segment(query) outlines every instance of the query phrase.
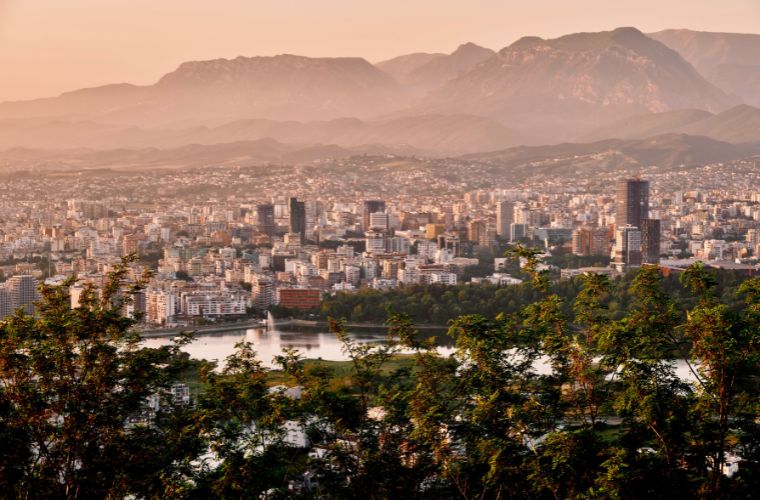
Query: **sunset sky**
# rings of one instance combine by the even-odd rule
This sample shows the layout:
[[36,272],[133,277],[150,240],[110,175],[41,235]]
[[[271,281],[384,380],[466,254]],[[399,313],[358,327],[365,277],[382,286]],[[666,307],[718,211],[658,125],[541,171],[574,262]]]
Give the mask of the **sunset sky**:
[[362,56],[373,62],[413,51],[449,52],[467,40],[498,50],[524,35],[551,37],[578,31],[599,31],[621,26],[635,26],[647,32],[671,28],[737,32],[760,32],[760,0],[638,0],[634,1],[588,0],[476,0],[460,1],[438,0],[129,0],[0,0],[0,67],[4,68],[0,84],[0,101],[48,96],[72,89],[118,82],[150,84],[185,60],[291,53],[313,56]]

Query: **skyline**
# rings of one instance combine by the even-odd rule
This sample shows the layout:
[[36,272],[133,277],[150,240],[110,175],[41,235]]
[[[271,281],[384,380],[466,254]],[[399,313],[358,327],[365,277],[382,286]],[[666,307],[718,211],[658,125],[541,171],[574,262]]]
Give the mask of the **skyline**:
[[477,0],[464,6],[457,2],[436,3],[427,1],[405,2],[394,0],[375,5],[355,5],[343,0],[329,0],[318,5],[302,2],[286,7],[270,2],[229,0],[219,3],[167,0],[157,5],[143,0],[132,1],[114,0],[106,5],[92,0],[77,0],[75,10],[70,2],[51,0],[42,5],[14,0],[0,0],[0,63],[11,77],[0,82],[0,102],[54,96],[66,91],[112,83],[150,84],[185,61],[289,53],[310,56],[358,56],[376,62],[410,52],[452,52],[460,43],[471,42],[497,50],[526,35],[552,38],[577,31],[602,31],[621,26],[634,26],[646,33],[670,28],[730,32],[757,32],[760,4],[747,0],[732,0],[728,6],[702,0],[694,2],[676,1],[662,7],[652,0],[611,5],[599,0],[585,0],[569,5],[543,0],[527,5],[512,1]]

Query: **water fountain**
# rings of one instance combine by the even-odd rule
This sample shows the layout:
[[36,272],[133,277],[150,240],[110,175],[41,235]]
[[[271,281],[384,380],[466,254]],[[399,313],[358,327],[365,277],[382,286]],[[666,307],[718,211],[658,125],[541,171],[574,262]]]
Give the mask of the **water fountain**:
[[275,320],[271,312],[267,311],[266,327],[266,331],[271,332],[271,331],[275,331]]

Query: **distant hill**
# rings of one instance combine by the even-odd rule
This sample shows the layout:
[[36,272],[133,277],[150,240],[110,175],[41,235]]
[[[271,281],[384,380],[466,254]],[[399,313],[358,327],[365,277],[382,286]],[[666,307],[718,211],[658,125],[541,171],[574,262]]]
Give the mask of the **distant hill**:
[[609,121],[616,117],[686,108],[722,111],[734,102],[723,92],[703,79],[693,67],[675,52],[633,28],[621,28],[609,32],[572,34],[551,41],[529,36],[519,40],[465,74],[434,91],[411,111],[419,113],[453,113],[464,112],[491,117],[507,124],[519,124],[538,135],[537,140],[545,142],[575,134],[581,129],[590,129],[600,122]]
[[304,164],[331,158],[341,158],[363,154],[388,154],[411,155],[420,153],[412,148],[402,148],[396,149],[375,145],[368,145],[348,149],[333,145],[312,145],[284,144],[269,138],[256,141],[246,141],[208,145],[191,144],[177,148],[163,149],[155,148],[133,149],[94,150],[85,148],[52,150],[42,149],[16,148],[0,152],[0,164],[12,164],[16,168],[54,169],[59,170],[84,169],[132,169],[185,168],[215,165],[251,165],[272,163],[290,165]]
[[0,150],[16,147],[57,149],[82,148],[100,149],[131,148],[174,148],[188,144],[211,144],[271,138],[281,142],[303,144],[334,144],[348,148],[369,144],[383,144],[389,147],[407,147],[426,152],[430,155],[457,154],[502,148],[522,143],[521,136],[493,120],[470,115],[426,115],[371,122],[346,118],[327,121],[302,122],[259,119],[239,120],[216,127],[162,128],[147,129],[130,126],[109,125],[88,121],[68,121],[57,119],[12,119],[0,120]]
[[680,128],[679,131],[689,134],[700,135],[727,142],[738,143],[760,141],[760,109],[746,105],[741,105],[731,109]]
[[710,81],[725,91],[737,95],[746,103],[755,106],[760,106],[760,34],[748,34],[705,32],[680,29],[672,29],[649,34],[649,36],[661,42],[676,51],[692,64]]
[[667,134],[640,140],[627,140],[611,139],[590,143],[566,143],[548,146],[518,147],[492,152],[467,155],[462,157],[469,160],[522,168],[537,174],[544,170],[558,172],[562,168],[567,169],[566,173],[571,174],[584,162],[584,156],[596,169],[603,163],[610,170],[635,166],[646,166],[655,165],[666,168],[682,165],[692,165],[737,160],[760,154],[760,143],[731,144],[703,137],[680,134]]
[[699,110],[680,110],[661,113],[638,115],[608,124],[593,132],[578,138],[584,142],[607,138],[630,139],[639,139],[667,133],[681,133],[701,136],[725,142],[736,143],[760,141],[760,109],[745,105],[739,105],[717,114],[713,114]]
[[610,138],[623,139],[640,139],[673,132],[685,126],[706,118],[713,116],[713,114],[703,110],[685,109],[655,113],[648,113],[631,116],[605,125],[591,132],[580,136],[576,139],[581,142],[592,142]]
[[[129,170],[151,170],[159,168],[184,168],[210,166],[264,165],[268,164],[299,165],[322,163],[326,160],[361,155],[392,155],[400,157],[424,156],[425,152],[401,145],[394,147],[378,144],[369,144],[348,148],[332,144],[308,144],[284,143],[269,138],[255,141],[240,141],[207,145],[193,144],[172,148],[147,148],[96,150],[86,148],[64,149],[42,149],[16,148],[0,151],[0,170],[46,170],[71,171],[92,169]],[[516,178],[526,178],[537,175],[552,174],[572,176],[587,175],[653,166],[665,169],[749,158],[760,154],[760,142],[732,144],[701,137],[682,134],[666,134],[642,140],[627,140],[611,139],[589,143],[567,143],[545,146],[519,146],[496,151],[464,155],[457,159],[494,168]]]

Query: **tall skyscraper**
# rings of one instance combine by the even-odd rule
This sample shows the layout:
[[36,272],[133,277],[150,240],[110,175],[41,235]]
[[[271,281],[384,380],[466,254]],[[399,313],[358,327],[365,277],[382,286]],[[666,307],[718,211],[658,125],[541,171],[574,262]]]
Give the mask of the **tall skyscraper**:
[[616,226],[619,228],[629,225],[641,228],[641,220],[649,217],[649,182],[641,179],[626,179],[618,182],[617,187],[617,199]]
[[621,272],[631,267],[635,267],[640,265],[642,260],[641,251],[641,232],[639,228],[631,225],[627,225],[622,227],[617,228],[615,245],[613,253],[613,266]]
[[381,212],[385,212],[386,208],[385,200],[365,200],[363,210],[363,230],[367,232],[370,228],[370,215],[374,213]]
[[7,317],[13,313],[13,305],[11,296],[7,289],[4,285],[0,285],[0,319]]
[[481,241],[482,235],[486,232],[487,228],[487,224],[485,220],[479,219],[469,221],[468,226],[468,240],[477,244]]
[[23,307],[25,314],[34,314],[34,302],[37,298],[35,281],[31,275],[17,275],[10,278],[6,281],[5,286],[10,296],[13,310]]
[[528,225],[523,223],[510,223],[509,240],[511,242],[515,242],[527,237],[528,233]]
[[306,217],[305,202],[299,200],[295,197],[291,197],[289,203],[290,212],[289,215],[289,233],[300,234],[302,241],[305,237],[306,227]]
[[642,262],[648,264],[658,264],[660,257],[660,248],[661,228],[659,219],[652,219],[646,218],[641,220],[641,242]]
[[496,228],[498,236],[503,239],[510,239],[510,227],[514,220],[514,203],[507,201],[501,201],[497,203],[497,212],[496,210],[497,221]]
[[257,227],[258,231],[268,236],[272,236],[275,234],[276,230],[275,216],[274,205],[270,204],[262,204],[257,206]]

